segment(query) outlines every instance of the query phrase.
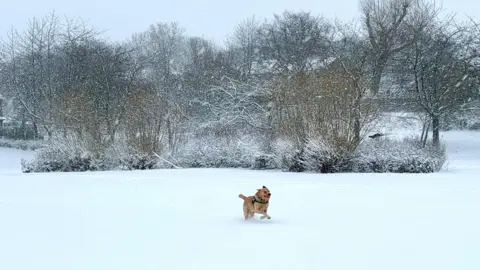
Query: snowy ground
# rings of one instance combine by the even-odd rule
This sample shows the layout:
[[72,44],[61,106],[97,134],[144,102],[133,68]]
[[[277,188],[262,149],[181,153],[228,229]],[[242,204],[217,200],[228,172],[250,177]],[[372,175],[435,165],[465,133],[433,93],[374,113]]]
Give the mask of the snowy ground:
[[[31,156],[29,152],[0,148],[0,270],[117,270],[176,269],[209,270],[262,269],[285,270],[309,269],[368,270],[424,270],[429,269],[480,270],[480,180],[480,133],[466,132],[449,132],[444,134],[450,156],[444,172],[423,175],[391,174],[342,174],[322,175],[226,169],[201,169],[122,172],[20,174],[19,158]],[[256,220],[245,222],[242,217],[242,201],[237,197],[238,193],[250,194],[263,185],[268,186],[272,192],[270,212],[273,220]]]
[[[9,173],[18,175],[21,170],[21,159],[31,160],[34,156],[34,151],[27,151],[9,148],[0,148],[0,181],[2,181],[2,185],[4,180],[9,179],[5,175]],[[0,200],[1,203],[1,197]]]

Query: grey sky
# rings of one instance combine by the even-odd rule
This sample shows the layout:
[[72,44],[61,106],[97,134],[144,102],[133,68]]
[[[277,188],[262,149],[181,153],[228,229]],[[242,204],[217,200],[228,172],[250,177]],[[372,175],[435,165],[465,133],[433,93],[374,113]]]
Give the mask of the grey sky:
[[[19,30],[23,30],[28,20],[33,17],[42,17],[54,9],[59,16],[78,17],[87,20],[88,24],[102,30],[108,30],[105,35],[113,40],[123,40],[130,37],[132,33],[144,31],[151,24],[162,21],[178,21],[186,30],[188,35],[199,35],[222,43],[230,32],[231,33],[235,25],[244,19],[253,15],[260,19],[269,18],[275,13],[279,13],[285,10],[300,11],[298,10],[310,11],[315,14],[321,14],[329,18],[337,17],[343,20],[349,20],[359,16],[358,0],[239,0],[235,1],[217,0],[166,0],[79,0],[75,1],[59,0],[3,0],[0,9],[0,37],[5,37],[9,29],[13,26]],[[480,18],[480,0],[443,0],[443,7],[449,11],[457,12],[459,18],[465,18],[465,14],[475,18]]]

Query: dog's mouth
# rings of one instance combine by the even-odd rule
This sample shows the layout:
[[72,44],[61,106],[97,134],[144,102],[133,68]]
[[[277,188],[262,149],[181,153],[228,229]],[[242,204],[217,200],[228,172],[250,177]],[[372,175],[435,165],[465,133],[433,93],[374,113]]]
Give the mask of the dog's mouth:
[[271,196],[270,192],[269,194],[267,194],[266,193],[265,198],[268,198],[268,200]]

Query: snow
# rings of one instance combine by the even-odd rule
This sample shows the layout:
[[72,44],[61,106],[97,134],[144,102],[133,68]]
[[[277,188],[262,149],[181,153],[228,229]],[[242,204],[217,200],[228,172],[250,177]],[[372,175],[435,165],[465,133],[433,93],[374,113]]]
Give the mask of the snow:
[[447,163],[444,167],[445,171],[453,173],[470,174],[474,174],[480,172],[480,132],[470,131],[450,131],[443,134],[442,138],[448,142],[447,144],[448,158]]
[[[21,159],[30,160],[34,157],[34,151],[27,151],[9,148],[0,148],[0,181],[3,181],[5,177],[3,176],[7,173],[11,173],[18,174],[21,170]],[[0,200],[1,203],[1,197]],[[1,183],[0,186],[1,188]]]
[[[146,171],[22,174],[19,170],[19,158],[30,157],[31,152],[0,148],[0,269],[24,270],[28,269],[43,270],[177,269],[242,270],[251,268],[282,270],[312,269],[371,270],[480,269],[480,218],[478,212],[480,201],[480,183],[477,178],[480,171],[480,133],[455,131],[443,133],[449,151],[449,162],[444,171],[432,174],[319,174],[229,169],[191,169]],[[272,191],[270,211],[271,220],[259,220],[243,221],[241,200],[237,196],[240,192],[248,196],[264,184]]]

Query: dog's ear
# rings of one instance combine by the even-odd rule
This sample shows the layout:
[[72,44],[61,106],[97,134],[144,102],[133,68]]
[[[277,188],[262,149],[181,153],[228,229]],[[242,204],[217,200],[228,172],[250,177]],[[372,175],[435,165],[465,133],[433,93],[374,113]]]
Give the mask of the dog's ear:
[[262,191],[260,190],[262,189],[257,189],[258,192]]
[[263,188],[266,188],[264,185]]

